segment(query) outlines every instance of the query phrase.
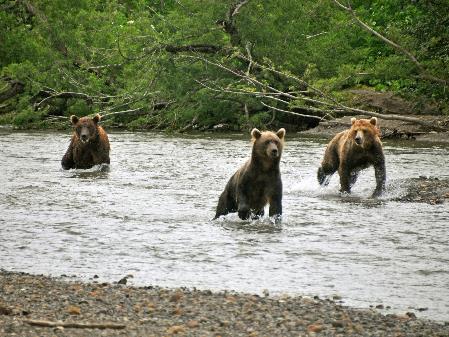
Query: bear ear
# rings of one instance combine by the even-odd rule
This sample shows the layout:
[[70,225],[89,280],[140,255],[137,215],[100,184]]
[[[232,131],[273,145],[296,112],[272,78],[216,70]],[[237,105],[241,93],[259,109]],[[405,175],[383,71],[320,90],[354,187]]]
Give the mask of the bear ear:
[[96,114],[92,119],[96,125],[101,119],[101,116],[98,114]]
[[251,134],[252,138],[257,139],[263,134],[256,128],[254,128],[253,130],[252,128]]
[[276,133],[276,135],[280,138],[278,139],[283,139],[285,135],[286,131],[284,128],[279,129]]
[[76,115],[72,115],[70,118],[71,123],[74,125],[79,121],[79,119]]
[[351,125],[352,125],[356,122],[356,118],[354,117],[352,118],[351,119]]
[[377,126],[377,117],[371,117],[370,122],[371,124],[375,126],[376,124]]

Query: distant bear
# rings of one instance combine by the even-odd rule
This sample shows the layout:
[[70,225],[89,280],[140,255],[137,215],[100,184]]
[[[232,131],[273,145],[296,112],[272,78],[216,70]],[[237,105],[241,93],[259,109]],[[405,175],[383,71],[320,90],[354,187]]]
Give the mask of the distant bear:
[[269,202],[269,216],[275,216],[278,221],[282,213],[282,184],[279,166],[284,143],[285,129],[281,128],[276,133],[269,131],[261,132],[257,129],[253,129],[251,133],[253,144],[251,158],[231,177],[219,198],[216,214],[214,219],[232,212],[238,212],[238,216],[244,220],[248,219],[252,213],[253,219],[263,215],[265,205]]
[[380,132],[377,126],[377,118],[373,117],[370,119],[364,119],[356,120],[356,118],[351,119],[352,124],[350,129],[339,133],[330,141],[325,152],[323,160],[317,174],[320,185],[327,185],[332,174],[338,170],[340,178],[340,191],[349,193],[352,185],[356,182],[359,171],[373,165],[375,171],[376,187],[372,196],[375,197],[381,195],[384,190],[386,177],[385,162],[382,146],[380,139]]
[[101,118],[99,113],[92,118],[86,117],[79,118],[73,114],[70,118],[71,122],[74,127],[74,130],[69,147],[61,161],[62,168],[66,170],[73,168],[80,169],[87,169],[99,164],[109,164],[110,162],[109,154],[110,150],[110,146],[107,134],[102,127],[97,124]]

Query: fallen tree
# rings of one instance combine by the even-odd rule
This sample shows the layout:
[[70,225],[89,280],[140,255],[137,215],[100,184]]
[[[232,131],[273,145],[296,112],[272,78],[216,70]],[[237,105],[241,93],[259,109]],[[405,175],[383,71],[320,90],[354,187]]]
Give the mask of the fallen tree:
[[[280,71],[273,68],[248,59],[244,54],[238,54],[238,58],[248,61],[251,61],[252,67],[267,70],[281,76],[294,80],[303,87],[306,86],[309,90],[307,95],[301,91],[291,92],[287,92],[280,90],[248,73],[208,59],[202,56],[192,55],[184,55],[184,57],[197,60],[219,68],[252,85],[251,90],[239,88],[238,86],[223,88],[216,84],[213,80],[203,81],[196,81],[201,85],[209,90],[234,95],[249,95],[261,99],[260,103],[268,108],[285,113],[291,114],[314,119],[318,118],[322,120],[327,119],[331,119],[342,114],[355,115],[365,115],[371,117],[376,117],[388,120],[397,120],[416,124],[435,131],[447,131],[448,129],[442,126],[415,117],[396,114],[383,114],[373,111],[348,106],[340,102],[330,94],[316,88],[305,81],[291,74]],[[292,110],[292,102],[300,101],[304,104],[298,108],[310,113],[299,113]],[[281,108],[267,104],[267,99],[282,104],[286,107]]]

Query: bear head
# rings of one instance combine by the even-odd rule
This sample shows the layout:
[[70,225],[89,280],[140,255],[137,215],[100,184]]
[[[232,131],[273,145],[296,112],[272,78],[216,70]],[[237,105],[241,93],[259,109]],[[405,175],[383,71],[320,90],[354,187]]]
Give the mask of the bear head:
[[358,146],[365,148],[369,147],[374,141],[379,140],[380,134],[379,128],[377,126],[377,117],[373,117],[370,119],[361,119],[357,120],[356,118],[351,118],[351,128],[349,132],[349,136],[355,143]]
[[255,128],[251,132],[252,139],[253,143],[253,156],[254,156],[265,161],[272,161],[276,160],[279,161],[282,154],[284,143],[284,138],[286,132],[284,128],[279,129],[276,133],[270,131],[266,131],[262,132]]
[[101,118],[99,114],[96,114],[93,118],[87,117],[83,117],[79,118],[73,114],[70,119],[73,126],[74,126],[75,132],[82,144],[87,144],[95,140],[98,136],[98,123]]

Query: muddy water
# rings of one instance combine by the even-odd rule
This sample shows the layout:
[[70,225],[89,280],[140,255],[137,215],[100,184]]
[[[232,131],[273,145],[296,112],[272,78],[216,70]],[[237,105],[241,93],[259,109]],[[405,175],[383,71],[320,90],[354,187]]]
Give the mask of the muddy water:
[[133,274],[128,283],[138,285],[183,286],[216,289],[229,289],[260,293],[267,288],[271,294],[283,293],[342,297],[344,304],[362,307],[382,304],[393,313],[425,309],[417,316],[449,321],[449,206],[397,202],[392,200],[405,192],[402,179],[421,175],[449,177],[449,149],[437,146],[385,144],[389,190],[381,200],[371,200],[369,196],[374,187],[373,170],[369,169],[363,172],[351,196],[339,196],[337,176],[326,189],[320,189],[315,179],[316,169],[324,150],[324,141],[289,137],[281,165],[284,188],[284,215],[282,224],[276,226],[268,218],[252,222],[240,221],[234,214],[211,222],[219,195],[233,171],[250,155],[250,143],[245,135],[173,137],[151,133],[112,133],[110,137],[112,148],[110,169],[73,170],[63,171],[60,167],[60,160],[69,143],[68,133],[13,133],[1,131],[0,139],[0,267],[9,270],[56,275],[75,275],[87,280],[98,274],[100,281],[116,281],[128,274]]

